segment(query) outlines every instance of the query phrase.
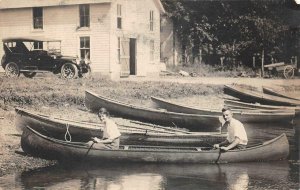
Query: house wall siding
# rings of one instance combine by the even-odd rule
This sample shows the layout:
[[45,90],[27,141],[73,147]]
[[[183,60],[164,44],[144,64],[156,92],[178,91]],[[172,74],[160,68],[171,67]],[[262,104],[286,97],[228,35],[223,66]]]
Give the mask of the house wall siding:
[[[160,12],[158,8],[154,4],[153,0],[116,0],[112,3],[111,32],[111,52],[112,68],[120,69],[118,65],[117,53],[117,38],[136,38],[136,75],[140,76],[144,76],[150,73],[158,73],[158,67],[160,63]],[[122,29],[117,29],[117,4],[121,4],[123,9],[122,16],[123,25]],[[150,62],[150,40],[154,40],[155,43],[154,60]],[[154,30],[150,32],[150,10],[153,10],[154,14]]]
[[175,32],[175,35],[174,32],[174,26],[172,20],[166,16],[162,16],[161,23],[161,35],[160,33],[161,40],[161,61],[165,63],[166,65],[171,66],[175,66],[181,63],[181,56],[180,56],[182,53],[179,40]]

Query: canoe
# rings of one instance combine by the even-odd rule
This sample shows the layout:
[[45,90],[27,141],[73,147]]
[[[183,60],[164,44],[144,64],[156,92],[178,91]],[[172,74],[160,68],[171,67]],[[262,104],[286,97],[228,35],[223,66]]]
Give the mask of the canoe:
[[214,131],[221,126],[220,119],[218,116],[206,115],[190,114],[173,112],[169,112],[165,110],[162,110],[133,105],[121,102],[101,96],[89,91],[85,91],[85,106],[92,111],[97,112],[99,108],[103,107],[107,108],[110,113],[114,115],[119,116],[126,118],[138,120],[158,124],[172,126],[176,126],[193,130],[200,131]]
[[270,161],[286,159],[289,154],[289,147],[288,140],[285,134],[255,146],[249,147],[243,150],[230,150],[226,152],[221,152],[220,150],[204,149],[197,147],[160,146],[150,146],[128,145],[121,145],[118,150],[109,150],[99,149],[94,146],[89,146],[88,144],[80,142],[68,142],[52,138],[41,134],[27,126],[22,133],[21,144],[23,151],[31,155],[47,159],[72,162],[71,161],[96,163],[107,162],[139,162],[162,163],[217,163],[240,162]]
[[224,105],[233,109],[237,109],[258,110],[269,110],[275,112],[280,111],[284,111],[291,112],[289,111],[295,112],[295,115],[299,115],[300,113],[300,106],[279,106],[265,105],[257,103],[249,103],[233,100],[226,99],[225,101],[224,99]]
[[283,91],[281,91],[268,87],[263,86],[262,88],[264,93],[267,94],[268,94],[280,97],[291,99],[296,100],[300,100],[299,98],[292,97],[292,96],[287,94]]
[[[275,112],[255,110],[232,110],[233,113],[235,118],[242,122],[249,123],[273,122],[291,122],[293,119],[295,115],[295,111],[293,110],[288,111],[290,112],[285,111]],[[221,110],[200,108],[200,107],[187,106],[169,101],[159,98],[155,97],[151,97],[151,99],[157,106],[173,112],[179,112],[192,114],[209,115],[222,116],[222,112],[220,111]]]
[[271,95],[265,94],[261,92],[249,90],[244,88],[237,85],[224,85],[224,93],[230,95],[239,99],[242,101],[250,103],[258,103],[270,105],[289,106],[300,106],[300,101]]
[[[123,144],[163,145],[197,145],[206,146],[221,142],[226,139],[226,133],[214,132],[192,132],[176,129],[157,126],[155,125],[151,126],[140,123],[139,125],[122,125],[118,124],[118,127],[121,133],[120,143]],[[23,130],[27,125],[42,134],[63,140],[81,141],[85,142],[89,141],[93,137],[102,137],[102,124],[98,123],[74,121],[61,118],[57,118],[37,113],[19,108],[15,108],[16,113],[15,122],[16,128]],[[69,134],[65,135],[68,129]]]

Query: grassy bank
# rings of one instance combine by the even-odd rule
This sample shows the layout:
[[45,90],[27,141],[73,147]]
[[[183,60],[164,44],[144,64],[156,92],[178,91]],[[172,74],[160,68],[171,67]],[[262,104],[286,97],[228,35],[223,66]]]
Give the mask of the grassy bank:
[[177,98],[193,96],[206,96],[220,94],[222,93],[222,86],[204,85],[186,84],[157,82],[145,82],[141,83],[125,81],[117,82],[112,81],[104,77],[95,77],[88,79],[64,80],[53,75],[48,77],[38,77],[31,79],[23,77],[12,79],[4,77],[0,78],[1,89],[0,90],[0,105],[2,109],[9,109],[9,107],[20,106],[62,106],[67,104],[69,105],[84,106],[84,93],[86,89],[93,91],[105,96],[130,103],[134,103],[144,105],[145,102],[150,101],[150,96],[155,96],[163,98]]

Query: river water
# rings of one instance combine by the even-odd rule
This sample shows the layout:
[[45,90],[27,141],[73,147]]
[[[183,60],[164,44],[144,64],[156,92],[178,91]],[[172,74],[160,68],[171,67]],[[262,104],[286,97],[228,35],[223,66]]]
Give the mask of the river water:
[[197,189],[228,189],[232,190],[255,189],[271,190],[278,189],[299,189],[299,143],[299,130],[295,130],[295,128],[299,129],[299,119],[293,126],[286,124],[275,123],[270,123],[262,125],[245,125],[246,130],[249,138],[249,143],[261,142],[275,137],[284,132],[288,137],[290,145],[290,155],[288,159],[284,161],[253,163],[215,164],[142,164],[115,164],[103,163],[96,167],[88,166],[69,166],[59,165],[3,176],[0,179],[0,189],[70,189],[81,189],[86,190],[93,189],[116,190],[155,190],[162,189],[181,190],[186,189],[190,190]]

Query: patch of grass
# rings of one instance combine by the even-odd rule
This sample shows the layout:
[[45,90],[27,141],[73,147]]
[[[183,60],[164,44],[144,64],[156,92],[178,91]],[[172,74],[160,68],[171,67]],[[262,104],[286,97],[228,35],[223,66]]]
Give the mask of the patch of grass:
[[154,96],[164,98],[174,98],[189,97],[197,95],[207,95],[205,96],[221,94],[224,86],[203,85],[195,84],[187,84],[159,82],[141,82],[119,81],[121,82],[112,81],[104,77],[94,77],[87,79],[63,80],[54,75],[47,77],[42,77],[30,79],[23,77],[15,79],[11,79],[4,76],[0,78],[1,83],[0,96],[1,107],[3,108],[9,106],[13,107],[18,106],[63,106],[70,105],[84,107],[84,102],[85,90],[90,90],[101,95],[121,101],[134,104],[139,104],[144,105],[145,101],[150,101],[151,96]]
[[204,77],[235,77],[243,75],[247,77],[251,77],[256,76],[256,73],[251,68],[245,67],[242,66],[229,68],[225,66],[224,67],[218,66],[213,66],[205,64],[193,64],[195,65],[184,66],[168,67],[168,69],[172,71],[177,73],[181,70],[185,71],[189,73],[192,73],[197,76]]

